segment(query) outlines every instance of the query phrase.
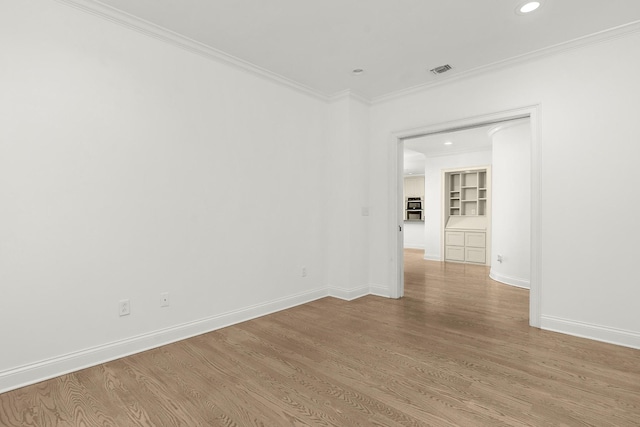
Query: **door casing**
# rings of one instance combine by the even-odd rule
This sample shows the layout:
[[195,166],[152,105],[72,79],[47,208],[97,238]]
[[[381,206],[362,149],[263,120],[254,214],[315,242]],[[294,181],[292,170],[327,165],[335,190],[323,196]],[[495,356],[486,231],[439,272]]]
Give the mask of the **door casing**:
[[422,127],[403,130],[392,134],[389,161],[390,198],[392,202],[389,207],[389,236],[391,260],[389,283],[389,295],[393,298],[401,298],[404,294],[404,266],[403,229],[404,225],[402,208],[403,162],[403,140],[411,138],[460,130],[527,117],[530,119],[531,141],[530,157],[531,161],[531,264],[529,315],[529,325],[539,328],[541,323],[541,297],[542,293],[541,272],[541,164],[540,115],[541,105],[537,104],[514,109],[440,123],[428,124]]

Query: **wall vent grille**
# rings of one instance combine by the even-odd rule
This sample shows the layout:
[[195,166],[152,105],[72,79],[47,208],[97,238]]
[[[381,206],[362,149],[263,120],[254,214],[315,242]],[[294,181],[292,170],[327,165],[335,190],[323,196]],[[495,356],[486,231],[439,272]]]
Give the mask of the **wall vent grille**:
[[432,73],[436,75],[444,73],[452,69],[452,67],[448,64],[440,66],[434,68],[430,70],[431,72]]

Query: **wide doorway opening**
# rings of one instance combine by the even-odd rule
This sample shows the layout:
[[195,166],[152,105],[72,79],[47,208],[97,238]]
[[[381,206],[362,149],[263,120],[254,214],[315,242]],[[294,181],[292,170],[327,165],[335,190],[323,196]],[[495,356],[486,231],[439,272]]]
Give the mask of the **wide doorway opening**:
[[[494,280],[517,287],[530,289],[529,306],[529,322],[531,326],[539,326],[540,319],[539,308],[540,292],[539,273],[539,145],[537,127],[537,106],[503,113],[435,125],[396,134],[393,143],[397,144],[395,200],[395,230],[397,234],[394,239],[396,255],[395,297],[404,296],[405,250],[410,250],[414,261],[416,250],[421,251],[423,260],[441,262],[452,271],[460,268],[459,264],[486,267],[487,276]],[[415,181],[422,182],[423,187],[416,190]],[[420,155],[424,158],[423,166],[417,160]]]

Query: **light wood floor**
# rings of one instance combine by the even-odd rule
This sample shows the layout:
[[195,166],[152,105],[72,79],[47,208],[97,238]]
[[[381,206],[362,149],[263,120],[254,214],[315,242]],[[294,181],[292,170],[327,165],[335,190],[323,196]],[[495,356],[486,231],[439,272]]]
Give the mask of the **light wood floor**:
[[528,328],[528,291],[490,281],[486,267],[422,261],[420,251],[406,250],[406,297],[398,301],[371,296],[350,302],[327,298],[245,323],[0,395],[0,426],[283,426],[296,425],[371,426],[420,425],[445,426],[640,426],[640,351]]

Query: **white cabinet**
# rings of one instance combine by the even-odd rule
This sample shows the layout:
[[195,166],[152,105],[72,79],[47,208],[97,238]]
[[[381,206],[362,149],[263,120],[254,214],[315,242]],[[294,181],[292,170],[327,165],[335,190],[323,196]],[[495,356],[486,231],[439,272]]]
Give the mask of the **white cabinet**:
[[473,231],[463,230],[445,230],[445,260],[449,261],[475,263],[482,264],[486,264],[486,232],[474,230]]
[[486,260],[485,253],[485,248],[465,247],[465,262],[473,263],[477,263],[484,264]]
[[446,245],[449,246],[465,246],[465,233],[461,231],[447,231],[446,234]]
[[409,197],[413,197],[424,198],[425,189],[424,187],[425,185],[424,176],[411,176],[409,177],[404,177],[404,194],[405,198]]
[[485,248],[485,232],[467,231],[463,233],[465,238],[464,243],[465,247],[474,247]]
[[490,197],[491,174],[489,166],[450,170],[443,171],[444,233],[444,261],[450,261],[488,265],[490,257],[490,216],[491,212]]
[[465,250],[463,246],[446,246],[445,253],[445,257],[447,261],[452,261],[465,262]]

